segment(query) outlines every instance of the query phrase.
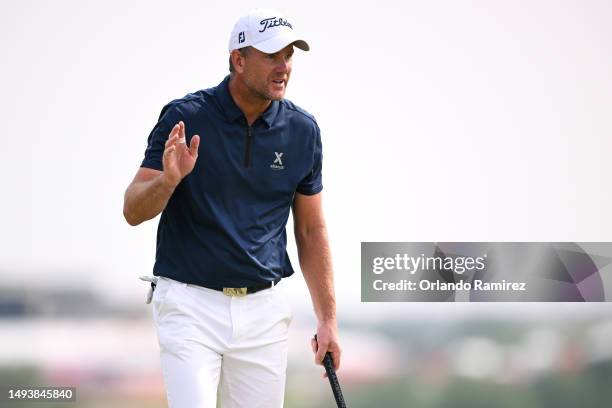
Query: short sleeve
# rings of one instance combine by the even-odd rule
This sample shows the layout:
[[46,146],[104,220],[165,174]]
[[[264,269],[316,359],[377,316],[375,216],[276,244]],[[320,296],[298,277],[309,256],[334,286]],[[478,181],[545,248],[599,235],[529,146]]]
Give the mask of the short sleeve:
[[306,195],[313,195],[318,193],[323,190],[322,179],[322,146],[319,126],[316,126],[316,132],[313,155],[312,168],[300,182],[297,188],[298,193]]
[[162,109],[157,123],[152,130],[147,141],[147,145],[141,167],[151,168],[156,170],[163,171],[163,163],[162,159],[166,141],[168,140],[168,136],[175,124],[182,119],[176,107],[169,104]]

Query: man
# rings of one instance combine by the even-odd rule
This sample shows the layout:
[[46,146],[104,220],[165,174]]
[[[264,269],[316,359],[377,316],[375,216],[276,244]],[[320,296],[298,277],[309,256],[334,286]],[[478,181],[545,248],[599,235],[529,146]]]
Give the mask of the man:
[[332,354],[335,368],[339,368],[341,354],[337,332],[331,259],[321,202],[321,177],[322,157],[320,131],[313,117],[283,97],[291,74],[293,46],[308,52],[308,44],[297,37],[290,22],[278,13],[270,10],[255,10],[238,20],[230,37],[230,74],[216,87],[192,93],[165,106],[150,136],[142,165],[125,194],[124,215],[129,225],[137,225],[161,213],[158,229],[153,300],[155,321],[168,400],[171,408],[215,408],[218,389],[222,407],[283,407],[287,350],[287,335],[292,316],[289,304],[277,283],[294,273],[286,251],[286,223],[292,207],[300,265],[310,292],[318,322],[317,330],[318,344],[311,340],[316,363],[320,365],[327,350]]

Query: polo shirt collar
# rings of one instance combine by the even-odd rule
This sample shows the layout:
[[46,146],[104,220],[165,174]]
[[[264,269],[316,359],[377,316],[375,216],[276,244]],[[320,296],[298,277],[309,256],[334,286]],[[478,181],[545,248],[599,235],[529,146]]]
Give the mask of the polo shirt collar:
[[[230,77],[228,74],[224,79],[216,88],[216,95],[227,118],[232,122],[244,117],[243,113],[233,100],[229,90],[229,83]],[[260,117],[267,127],[271,127],[277,115],[279,108],[279,103],[277,100],[273,100],[270,105]]]

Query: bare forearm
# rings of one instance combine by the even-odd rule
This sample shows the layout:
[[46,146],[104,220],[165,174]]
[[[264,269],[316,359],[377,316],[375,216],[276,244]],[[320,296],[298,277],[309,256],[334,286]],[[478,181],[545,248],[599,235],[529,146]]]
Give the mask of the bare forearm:
[[333,270],[331,256],[327,234],[326,227],[323,225],[301,232],[296,231],[296,237],[299,259],[301,268],[311,295],[316,316],[320,322],[331,322],[336,320],[336,307],[333,277]]
[[131,184],[125,192],[124,201],[124,216],[130,225],[137,225],[158,215],[165,207],[176,186],[167,181],[162,172],[159,175],[147,181],[135,182]]

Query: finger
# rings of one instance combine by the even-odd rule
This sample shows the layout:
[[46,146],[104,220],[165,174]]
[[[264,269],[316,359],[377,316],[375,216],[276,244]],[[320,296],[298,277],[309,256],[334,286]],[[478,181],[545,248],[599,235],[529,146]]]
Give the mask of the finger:
[[175,135],[177,135],[180,129],[180,122],[174,126],[169,134],[168,139],[172,138]]
[[200,145],[200,139],[199,135],[194,135],[191,140],[190,143],[189,150],[192,157],[197,157],[198,153],[199,143]]
[[178,139],[178,134],[172,135],[174,136],[169,137],[165,144],[165,146],[166,148],[170,146],[170,145],[174,145]]
[[337,372],[340,368],[340,352],[332,352],[332,358],[335,372],[336,370]]
[[179,138],[178,138],[175,144],[177,151],[178,154],[183,155],[188,149],[187,144]]
[[315,358],[315,362],[318,364],[322,364],[323,359],[325,355],[326,349],[320,345],[319,346],[317,350]]
[[185,136],[185,125],[183,121],[179,121],[178,124],[177,139],[175,144],[177,145],[177,154],[181,155],[181,157],[188,148],[187,147]]
[[177,146],[173,145],[165,149],[164,154],[165,155],[169,155],[174,153],[176,149],[176,147]]
[[180,128],[179,131],[179,136],[181,143],[185,143],[185,125],[183,121],[179,121]]
[[311,344],[313,352],[314,354],[315,352],[314,360],[315,364],[322,365],[322,361],[325,353],[321,353],[322,349],[319,345],[318,340],[313,337],[311,340]]

